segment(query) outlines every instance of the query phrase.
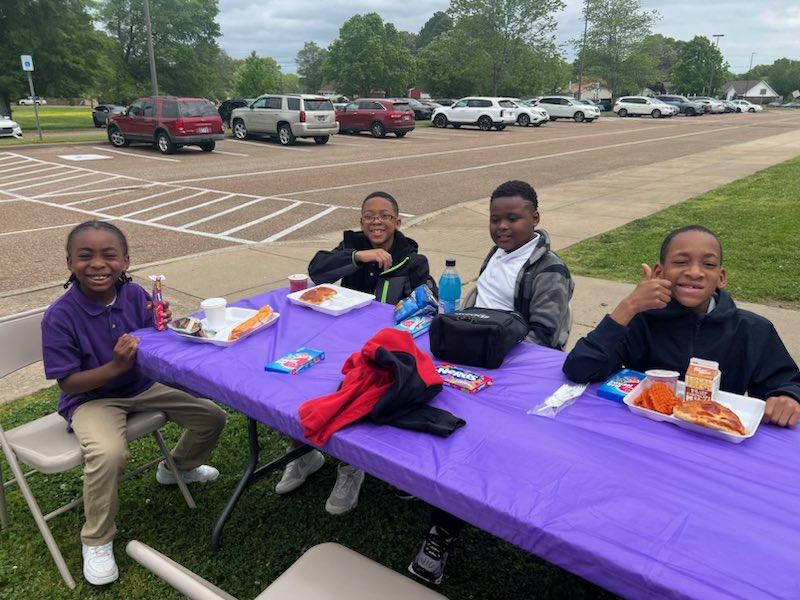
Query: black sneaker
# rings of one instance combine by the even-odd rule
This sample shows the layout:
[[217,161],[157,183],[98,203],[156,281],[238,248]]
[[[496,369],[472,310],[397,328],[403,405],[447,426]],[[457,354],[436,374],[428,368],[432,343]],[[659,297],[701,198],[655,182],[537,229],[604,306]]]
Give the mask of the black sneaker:
[[445,566],[454,537],[450,535],[443,529],[433,526],[429,532],[421,548],[413,562],[409,566],[409,572],[430,583],[437,584],[441,583]]

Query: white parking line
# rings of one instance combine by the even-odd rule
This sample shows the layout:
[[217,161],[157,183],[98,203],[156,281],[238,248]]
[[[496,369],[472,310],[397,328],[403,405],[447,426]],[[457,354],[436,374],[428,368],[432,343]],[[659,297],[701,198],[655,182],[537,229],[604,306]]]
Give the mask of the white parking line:
[[[90,176],[90,173],[81,173],[67,177],[64,177],[60,179],[45,181],[41,181],[41,178],[37,178],[15,182],[13,183],[23,183],[29,181],[37,181],[37,183],[25,186],[11,188],[7,191],[15,192],[31,188],[55,184],[79,178]],[[45,178],[50,177],[46,175]]]
[[190,200],[196,197],[213,192],[207,191],[201,191],[190,195],[169,201],[153,206],[148,207],[122,215],[122,217],[127,218],[147,212],[149,212],[184,201]]
[[90,193],[93,191],[106,191],[104,190],[90,190],[82,192],[75,192],[74,190],[91,185],[96,185],[117,179],[119,178],[115,176],[110,176],[102,179],[81,184],[64,188],[56,192],[41,194],[40,197],[64,196],[79,193]]
[[184,213],[211,205],[233,197],[236,194],[227,194],[215,199],[196,205],[153,218],[147,221],[151,223]]
[[213,153],[216,154],[220,154],[239,157],[249,157],[252,155],[247,154],[237,153],[218,150],[214,150]]
[[179,228],[188,230],[192,226],[202,223],[207,222],[258,203],[268,199],[265,197],[258,197],[248,202],[233,207],[212,215],[204,217],[183,225]]
[[251,227],[262,222],[266,221],[285,213],[303,204],[301,201],[296,201],[291,204],[270,214],[222,232],[220,235],[228,235]]
[[[36,170],[28,170],[21,173],[16,173],[11,175],[7,175],[3,177],[0,177],[0,180],[11,179],[17,177],[40,173],[59,169],[64,167],[54,166],[49,167]],[[19,167],[20,170],[26,167]],[[25,180],[20,182],[31,181],[29,180]],[[7,171],[3,171],[4,174]],[[16,183],[15,181],[11,183]]]
[[[74,206],[80,204],[97,201],[108,197],[124,193],[129,190],[120,189],[109,193],[82,200],[72,202],[64,204],[67,206]],[[60,194],[53,194],[51,195],[43,195],[38,197],[54,197]],[[90,191],[81,193],[90,193],[95,190]]]
[[160,196],[174,192],[180,188],[170,187],[164,191],[153,194],[145,197],[124,202],[114,205],[103,207],[97,210],[107,211],[120,207],[148,200]]
[[291,226],[261,241],[264,242],[270,242],[275,241],[325,216],[338,209],[340,207],[332,206],[317,214]]
[[92,147],[95,149],[102,151],[109,152],[131,157],[169,162],[181,162],[181,160],[162,157],[149,156],[135,152],[127,152],[118,150],[114,150],[103,147]]
[[0,237],[14,235],[26,234],[52,230],[57,229],[66,228],[70,228],[80,224],[77,222],[73,223],[70,223],[58,225],[27,229],[25,230],[17,230],[6,232],[0,232]]
[[243,140],[232,139],[227,140],[234,143],[253,145],[262,148],[270,149],[275,150],[282,150],[300,152],[311,152],[311,149],[294,148],[283,146],[277,146],[272,144],[268,142],[259,142]]

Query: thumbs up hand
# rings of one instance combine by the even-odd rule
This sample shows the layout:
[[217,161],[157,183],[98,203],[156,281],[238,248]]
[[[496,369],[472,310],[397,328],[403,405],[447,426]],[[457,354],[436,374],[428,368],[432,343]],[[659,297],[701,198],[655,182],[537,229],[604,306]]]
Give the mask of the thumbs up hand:
[[627,325],[637,313],[648,310],[664,308],[669,302],[671,298],[671,282],[656,276],[652,268],[644,262],[642,268],[643,273],[637,286],[627,297],[623,299],[611,314],[612,319],[623,325]]

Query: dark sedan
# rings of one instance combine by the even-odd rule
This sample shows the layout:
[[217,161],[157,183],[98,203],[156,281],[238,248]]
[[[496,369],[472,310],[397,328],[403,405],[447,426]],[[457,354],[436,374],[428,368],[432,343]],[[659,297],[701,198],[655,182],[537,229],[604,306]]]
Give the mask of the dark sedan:
[[114,115],[124,114],[126,110],[125,106],[110,104],[100,104],[93,109],[92,116],[95,127],[99,128],[105,126],[107,118]]
[[344,108],[336,110],[336,119],[339,123],[340,133],[356,133],[362,131],[370,131],[375,138],[382,138],[388,133],[393,133],[398,137],[402,137],[415,128],[415,116],[408,103],[402,100],[365,98],[355,100],[347,104]]

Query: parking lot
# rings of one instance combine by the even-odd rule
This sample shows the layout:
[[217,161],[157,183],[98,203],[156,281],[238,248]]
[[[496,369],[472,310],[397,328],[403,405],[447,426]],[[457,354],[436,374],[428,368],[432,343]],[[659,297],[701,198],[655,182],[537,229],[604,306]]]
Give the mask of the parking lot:
[[[537,128],[508,127],[502,132],[421,127],[404,138],[375,139],[365,135],[338,135],[322,147],[309,140],[285,148],[273,141],[225,139],[211,155],[189,147],[167,157],[145,144],[117,150],[107,143],[0,148],[0,293],[47,284],[66,278],[63,244],[70,226],[91,218],[117,220],[127,232],[136,264],[198,253],[232,245],[307,240],[356,225],[360,201],[368,192],[381,188],[396,196],[406,220],[466,201],[486,198],[497,184],[510,178],[527,179],[537,188],[613,172],[624,176],[624,170],[699,152],[716,151],[724,154],[729,146],[800,129],[800,114],[776,112],[663,119],[605,117],[593,123],[556,122]],[[546,210],[547,197],[539,199]]]

